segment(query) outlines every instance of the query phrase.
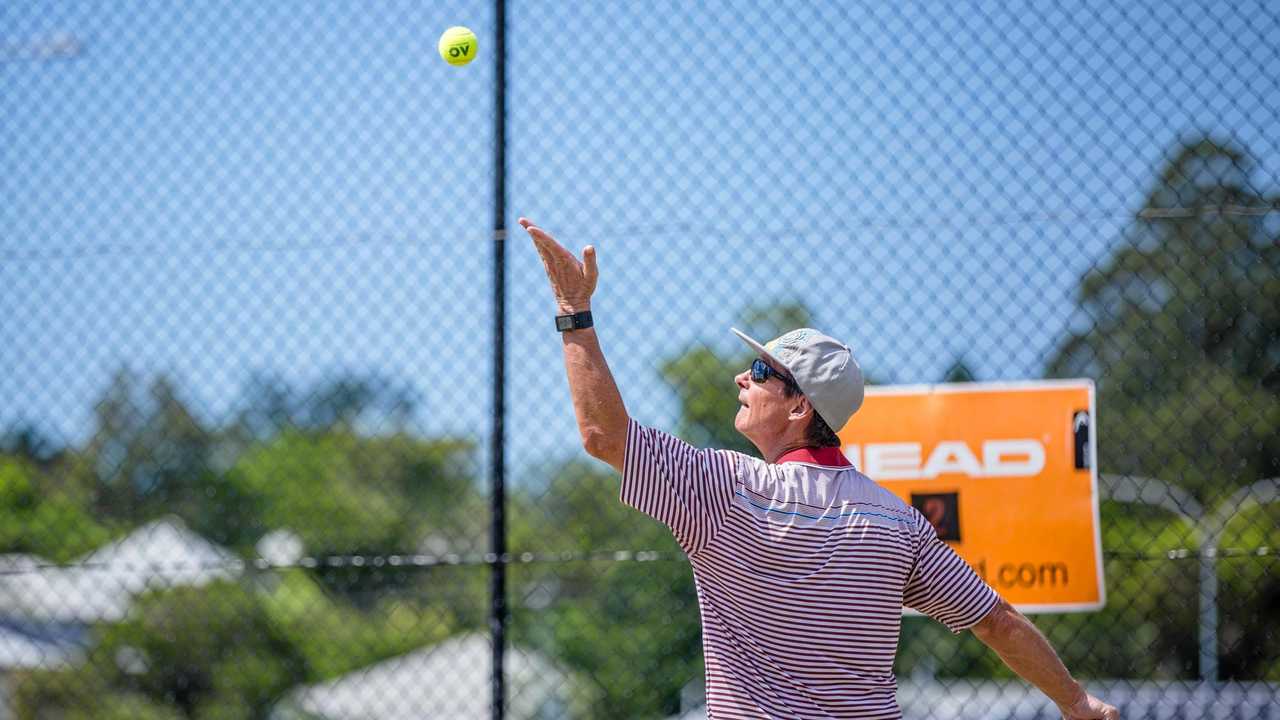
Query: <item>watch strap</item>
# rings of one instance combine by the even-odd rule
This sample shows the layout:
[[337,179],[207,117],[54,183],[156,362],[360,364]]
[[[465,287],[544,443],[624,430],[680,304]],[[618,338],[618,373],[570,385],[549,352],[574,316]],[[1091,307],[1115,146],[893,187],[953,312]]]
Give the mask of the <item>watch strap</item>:
[[562,332],[573,330],[589,328],[593,326],[593,319],[590,311],[584,311],[576,313],[561,315],[557,315],[555,319],[556,327],[557,331]]

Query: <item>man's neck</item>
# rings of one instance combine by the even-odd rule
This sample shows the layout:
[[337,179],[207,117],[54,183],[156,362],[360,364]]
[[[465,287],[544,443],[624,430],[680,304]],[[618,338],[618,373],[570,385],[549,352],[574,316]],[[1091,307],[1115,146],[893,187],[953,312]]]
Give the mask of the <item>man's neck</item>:
[[803,439],[798,439],[787,442],[783,442],[775,449],[769,452],[762,452],[762,455],[768,463],[773,464],[777,462],[779,458],[791,451],[808,447],[810,445]]
[[774,464],[781,464],[794,462],[829,467],[843,468],[852,466],[839,447],[829,446],[809,446],[786,452],[777,458]]

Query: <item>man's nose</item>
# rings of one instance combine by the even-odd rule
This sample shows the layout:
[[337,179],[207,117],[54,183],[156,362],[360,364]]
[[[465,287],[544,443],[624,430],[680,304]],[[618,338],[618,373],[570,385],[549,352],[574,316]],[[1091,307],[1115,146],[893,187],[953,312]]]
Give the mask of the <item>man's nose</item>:
[[749,371],[743,371],[735,376],[735,382],[740,388],[745,389],[748,387]]

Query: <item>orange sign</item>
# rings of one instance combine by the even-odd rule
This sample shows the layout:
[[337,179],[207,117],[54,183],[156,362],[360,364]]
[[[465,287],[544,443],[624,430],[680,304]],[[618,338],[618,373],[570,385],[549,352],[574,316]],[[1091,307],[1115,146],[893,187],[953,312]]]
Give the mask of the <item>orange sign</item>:
[[1026,383],[979,383],[946,385],[868,387],[864,405],[839,433],[846,455],[862,472],[922,512],[940,534],[1000,595],[1024,612],[1094,611],[1105,605],[1095,463],[1094,386],[1088,379]]

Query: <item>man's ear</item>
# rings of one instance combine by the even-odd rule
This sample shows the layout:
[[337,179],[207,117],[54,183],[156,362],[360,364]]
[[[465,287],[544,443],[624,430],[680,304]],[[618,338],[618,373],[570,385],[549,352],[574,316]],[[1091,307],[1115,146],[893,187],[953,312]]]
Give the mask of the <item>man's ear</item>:
[[812,406],[806,397],[802,395],[799,395],[795,398],[797,401],[791,409],[789,419],[801,419],[807,417],[812,410]]

